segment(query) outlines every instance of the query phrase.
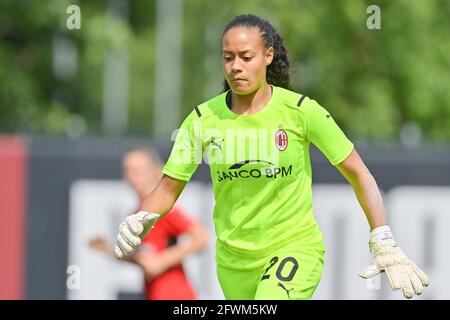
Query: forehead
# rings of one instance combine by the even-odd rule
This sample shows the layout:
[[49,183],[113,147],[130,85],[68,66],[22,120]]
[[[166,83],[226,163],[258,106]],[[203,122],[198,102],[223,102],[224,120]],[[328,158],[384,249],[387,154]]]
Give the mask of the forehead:
[[142,152],[137,151],[133,151],[126,154],[123,158],[123,164],[126,165],[146,164],[151,164],[151,160],[148,155]]
[[226,32],[223,38],[222,43],[222,51],[240,52],[254,50],[258,50],[264,47],[263,40],[260,33],[259,29],[255,28],[241,27],[234,27]]

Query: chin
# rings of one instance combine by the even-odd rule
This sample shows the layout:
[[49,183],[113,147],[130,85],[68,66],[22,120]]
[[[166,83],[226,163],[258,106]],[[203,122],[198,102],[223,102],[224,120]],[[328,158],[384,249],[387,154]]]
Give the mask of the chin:
[[246,84],[234,85],[232,87],[233,92],[239,95],[244,95],[249,94],[257,90],[257,88],[254,88],[249,85],[245,83]]

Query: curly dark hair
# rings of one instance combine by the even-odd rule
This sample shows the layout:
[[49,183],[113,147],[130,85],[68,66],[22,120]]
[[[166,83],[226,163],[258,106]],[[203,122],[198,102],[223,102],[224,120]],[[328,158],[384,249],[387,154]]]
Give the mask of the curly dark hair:
[[[232,28],[241,26],[251,28],[257,28],[261,33],[265,48],[274,47],[274,57],[272,63],[267,68],[266,80],[269,84],[285,88],[291,90],[290,81],[290,75],[289,71],[290,67],[290,61],[287,49],[284,46],[282,37],[277,32],[273,26],[267,21],[253,14],[243,14],[236,17],[227,24],[221,38]],[[224,81],[224,91],[228,91],[230,87],[226,79]]]

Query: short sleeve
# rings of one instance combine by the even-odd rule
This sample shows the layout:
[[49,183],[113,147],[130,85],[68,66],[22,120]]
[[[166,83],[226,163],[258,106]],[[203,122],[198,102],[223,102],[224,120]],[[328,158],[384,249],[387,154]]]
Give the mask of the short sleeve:
[[354,148],[354,144],[349,140],[334,120],[328,111],[317,103],[316,101],[308,98],[301,106],[304,117],[306,139],[315,145],[327,158],[332,165],[337,165],[346,159],[350,154]]
[[186,117],[176,135],[175,141],[168,159],[162,170],[162,173],[179,180],[189,181],[192,176],[195,172],[202,159],[202,141],[199,134],[200,130],[200,121],[198,121],[198,115],[193,111]]
[[186,233],[196,222],[194,219],[181,209],[180,207],[175,208],[164,217],[165,221],[166,227],[170,235],[177,237],[181,234]]

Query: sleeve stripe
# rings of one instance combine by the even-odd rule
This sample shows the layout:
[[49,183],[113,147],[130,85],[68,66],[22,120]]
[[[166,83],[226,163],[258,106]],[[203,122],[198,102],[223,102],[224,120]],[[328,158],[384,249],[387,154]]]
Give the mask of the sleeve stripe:
[[196,114],[197,112],[198,117],[201,117],[201,113],[197,105],[195,108]]
[[297,105],[299,108],[301,105],[301,104],[306,96],[304,95],[303,95],[298,102]]

